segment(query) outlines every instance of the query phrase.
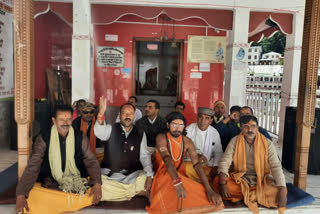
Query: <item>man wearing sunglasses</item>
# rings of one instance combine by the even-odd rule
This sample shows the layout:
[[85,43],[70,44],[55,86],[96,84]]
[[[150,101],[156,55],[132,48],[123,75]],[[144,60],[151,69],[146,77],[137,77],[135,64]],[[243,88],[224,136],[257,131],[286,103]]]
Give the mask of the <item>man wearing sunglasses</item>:
[[96,147],[100,147],[100,139],[96,138],[95,134],[94,133],[94,125],[96,120],[95,113],[95,106],[91,103],[87,102],[81,109],[80,112],[81,116],[80,116],[71,123],[73,127],[76,131],[80,131],[88,137],[90,141],[90,146],[91,150],[95,153],[96,151]]
[[[219,161],[223,154],[220,136],[217,130],[209,125],[213,122],[214,112],[212,109],[205,107],[198,108],[197,123],[192,123],[186,128],[187,132],[187,136],[192,140],[195,146],[200,162],[209,181],[211,181],[216,174],[217,176],[217,170],[219,165]],[[186,173],[188,177],[196,181],[201,182],[200,178],[194,169],[193,165],[190,158],[186,158],[185,161]]]

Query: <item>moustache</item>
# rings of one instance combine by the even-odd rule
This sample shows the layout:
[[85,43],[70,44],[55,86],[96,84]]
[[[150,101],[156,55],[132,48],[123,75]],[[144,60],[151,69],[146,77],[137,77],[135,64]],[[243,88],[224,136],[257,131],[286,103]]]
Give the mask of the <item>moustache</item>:
[[249,132],[246,133],[250,135],[254,134],[254,133],[249,131]]
[[65,128],[69,128],[71,126],[69,125],[63,125],[60,127]]
[[175,131],[172,133],[179,135],[183,134],[182,133],[181,131]]
[[183,132],[177,131],[173,131],[175,132],[170,132],[173,137],[179,137],[182,133]]
[[123,120],[126,121],[131,122],[131,119],[130,118],[127,118]]

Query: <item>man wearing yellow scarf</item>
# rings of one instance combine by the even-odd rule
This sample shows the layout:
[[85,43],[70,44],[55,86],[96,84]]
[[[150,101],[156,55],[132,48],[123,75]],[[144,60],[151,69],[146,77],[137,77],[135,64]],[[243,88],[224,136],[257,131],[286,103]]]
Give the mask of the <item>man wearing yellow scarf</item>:
[[[221,158],[218,171],[219,175],[219,179],[216,178],[214,182],[215,189],[219,190],[224,200],[229,200],[233,202],[239,201],[243,199],[245,203],[254,214],[259,213],[258,204],[262,205],[269,208],[279,208],[279,213],[282,213],[286,205],[286,189],[285,178],[282,169],[281,164],[274,146],[272,142],[262,135],[258,130],[258,122],[255,116],[248,115],[240,117],[241,133],[230,141],[222,158]],[[229,171],[229,168],[233,162],[233,169]],[[269,175],[271,171],[272,177]]]
[[[52,119],[53,125],[51,129],[44,132],[37,138],[33,146],[33,151],[32,155],[16,189],[16,213],[29,213],[36,214],[40,213],[53,214],[76,211],[82,208],[99,202],[101,198],[101,177],[99,164],[90,147],[88,138],[80,132],[75,131],[72,127],[72,107],[64,105],[58,105],[55,110],[55,114]],[[89,175],[90,179],[86,180]]]

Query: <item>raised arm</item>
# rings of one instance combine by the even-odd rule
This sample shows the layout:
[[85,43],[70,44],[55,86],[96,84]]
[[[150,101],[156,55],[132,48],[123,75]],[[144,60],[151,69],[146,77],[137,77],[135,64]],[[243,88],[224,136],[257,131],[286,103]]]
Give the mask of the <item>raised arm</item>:
[[195,147],[193,143],[189,138],[185,137],[184,138],[184,144],[190,157],[195,170],[200,178],[202,183],[206,190],[207,195],[209,202],[216,204],[218,204],[222,202],[222,200],[219,194],[215,193],[212,189],[205,174],[201,164],[199,161],[198,155],[196,151]]
[[95,124],[94,125],[94,132],[96,137],[104,141],[110,140],[109,139],[111,134],[112,128],[113,127],[109,124],[106,124],[105,121],[105,113],[107,106],[106,102],[107,102],[105,97],[101,96],[99,100],[99,112],[97,116],[97,120]]
[[166,134],[159,134],[156,138],[156,148],[157,150],[160,154],[164,163],[169,174],[173,180],[173,184],[177,194],[178,199],[179,198],[186,198],[186,192],[181,180],[178,175],[177,171],[172,162],[172,158],[168,150],[167,143],[167,139],[165,135]]

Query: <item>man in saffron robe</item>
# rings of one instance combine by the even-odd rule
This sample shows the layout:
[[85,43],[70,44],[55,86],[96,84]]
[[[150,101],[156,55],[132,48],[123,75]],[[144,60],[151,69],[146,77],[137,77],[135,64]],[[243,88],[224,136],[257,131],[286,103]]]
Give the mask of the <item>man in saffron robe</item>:
[[[188,213],[206,213],[220,210],[224,208],[221,198],[217,193],[213,191],[204,173],[195,148],[191,140],[187,137],[182,135],[185,125],[185,120],[183,115],[178,112],[173,112],[168,115],[167,126],[169,130],[166,134],[159,134],[156,139],[156,161],[159,166],[155,176],[151,191],[151,204],[146,208],[149,213],[171,213],[175,212]],[[184,157],[186,153],[188,153],[196,171],[201,179],[202,184],[192,180],[186,176],[184,165]]]
[[[233,203],[244,199],[244,203],[255,213],[259,213],[258,204],[268,207],[279,208],[280,214],[286,206],[286,188],[285,179],[279,159],[273,143],[258,131],[258,122],[256,117],[251,115],[250,115],[240,117],[241,133],[230,141],[223,156],[220,161],[218,172],[220,176],[215,178],[214,183],[215,190],[220,192],[224,200],[231,200]],[[229,168],[233,162],[234,169],[229,172]],[[272,177],[269,175],[271,171]]]
[[[72,212],[99,202],[101,197],[101,177],[99,164],[95,156],[90,149],[88,138],[80,132],[75,131],[72,127],[72,106],[60,105],[55,108],[55,114],[52,119],[53,125],[51,129],[37,137],[33,147],[32,155],[16,189],[16,213],[39,213],[56,214],[66,212]],[[88,175],[91,178],[87,180]],[[37,179],[40,183],[36,183]],[[90,185],[92,188],[88,189]],[[90,195],[93,195],[93,199]]]

